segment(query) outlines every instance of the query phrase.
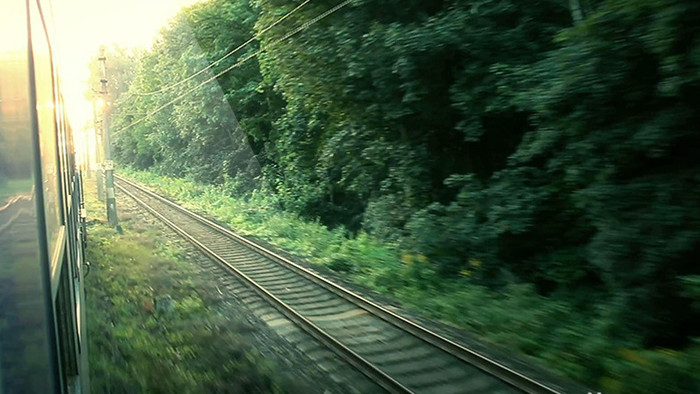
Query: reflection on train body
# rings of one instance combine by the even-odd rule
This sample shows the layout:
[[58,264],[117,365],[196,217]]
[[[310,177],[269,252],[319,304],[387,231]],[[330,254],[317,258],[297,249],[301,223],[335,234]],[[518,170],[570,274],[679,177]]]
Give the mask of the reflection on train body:
[[81,241],[83,232],[79,213],[82,195],[80,174],[74,170],[71,132],[63,114],[58,74],[52,59],[51,20],[44,2],[12,0],[0,5],[0,393],[89,392],[86,369],[87,350],[81,339],[84,328],[82,276],[83,254]]

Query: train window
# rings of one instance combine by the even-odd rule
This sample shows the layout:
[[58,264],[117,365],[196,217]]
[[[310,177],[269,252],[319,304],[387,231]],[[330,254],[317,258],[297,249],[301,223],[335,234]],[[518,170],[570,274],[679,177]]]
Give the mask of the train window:
[[78,375],[76,334],[77,332],[74,313],[77,311],[71,306],[74,305],[73,294],[72,277],[67,259],[68,254],[66,252],[61,275],[57,296],[55,301],[56,319],[58,326],[61,362],[64,376],[66,383],[69,383],[71,377]]
[[[62,195],[60,191],[61,173],[58,166],[56,120],[54,103],[53,76],[53,69],[49,44],[41,16],[36,7],[32,5],[32,30],[33,54],[35,65],[35,70],[37,110],[42,168],[42,182],[45,205],[46,224],[49,246],[50,257],[55,255],[57,248],[62,222],[62,216],[61,203]],[[52,261],[52,266],[58,262]]]

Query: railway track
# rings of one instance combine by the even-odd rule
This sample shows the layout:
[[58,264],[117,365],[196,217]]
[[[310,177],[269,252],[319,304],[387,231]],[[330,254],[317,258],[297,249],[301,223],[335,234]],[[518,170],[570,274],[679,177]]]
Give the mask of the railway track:
[[443,337],[341,287],[207,219],[185,209],[131,181],[116,176],[118,188],[229,271],[290,320],[387,391],[397,393],[557,393],[561,391],[542,384]]

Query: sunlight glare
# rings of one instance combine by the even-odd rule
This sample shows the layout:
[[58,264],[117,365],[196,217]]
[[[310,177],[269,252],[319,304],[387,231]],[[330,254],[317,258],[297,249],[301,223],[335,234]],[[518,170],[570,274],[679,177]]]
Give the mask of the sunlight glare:
[[149,48],[160,30],[181,8],[195,3],[200,0],[124,0],[119,2],[103,0],[53,0],[53,10],[57,35],[55,49],[56,59],[62,78],[62,86],[68,117],[76,133],[91,125],[92,119],[92,103],[84,96],[87,89],[88,65],[91,59],[98,54],[100,46],[115,44],[125,47]]

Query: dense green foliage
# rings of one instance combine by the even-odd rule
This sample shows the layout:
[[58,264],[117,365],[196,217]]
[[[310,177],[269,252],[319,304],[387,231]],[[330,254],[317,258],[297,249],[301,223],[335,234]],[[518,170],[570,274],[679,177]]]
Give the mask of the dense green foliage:
[[[700,167],[694,154],[700,144],[700,115],[692,103],[700,91],[700,3],[689,0],[538,1],[534,2],[451,0],[432,2],[381,0],[358,0],[295,36],[279,41],[288,32],[338,3],[328,0],[313,1],[252,43],[204,73],[181,84],[167,88],[224,55],[301,3],[293,0],[211,0],[186,9],[175,18],[152,50],[142,56],[127,95],[120,96],[116,112],[142,114],[168,107],[139,122],[144,116],[114,116],[116,153],[122,164],[221,185],[230,193],[268,192],[282,209],[328,226],[344,236],[390,241],[404,255],[421,257],[419,279],[448,297],[460,297],[468,286],[507,292],[520,285],[591,320],[591,332],[570,336],[566,353],[539,357],[563,360],[572,353],[589,361],[567,360],[586,371],[566,372],[585,381],[625,375],[619,364],[592,361],[606,347],[610,361],[624,353],[664,364],[639,388],[610,383],[611,390],[652,392],[664,368],[673,368],[673,360],[698,354],[691,339],[700,336],[700,312],[697,308],[700,247]],[[260,49],[264,52],[171,104],[172,100]],[[657,357],[656,347],[676,349]],[[161,94],[143,94],[167,87]],[[467,303],[457,309],[466,315]]]
[[[190,175],[200,180],[219,183],[234,177],[248,190],[253,186],[253,178],[261,171],[242,130],[251,135],[268,134],[274,114],[271,95],[260,84],[262,78],[255,59],[218,79],[219,84],[211,83],[193,91],[186,99],[179,101],[119,134],[118,130],[141,119],[174,98],[211,78],[214,73],[232,65],[255,51],[255,45],[248,46],[218,65],[183,84],[177,82],[201,69],[232,50],[251,36],[256,14],[244,2],[218,1],[183,12],[176,17],[151,52],[142,57],[130,91],[120,99],[117,111],[126,114],[114,118],[112,130],[117,130],[115,153],[123,161],[140,168],[154,167],[169,175]],[[149,94],[165,87],[164,93]],[[234,114],[230,106],[232,102],[236,103]],[[194,32],[189,26],[197,26]]]

